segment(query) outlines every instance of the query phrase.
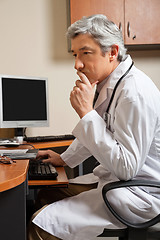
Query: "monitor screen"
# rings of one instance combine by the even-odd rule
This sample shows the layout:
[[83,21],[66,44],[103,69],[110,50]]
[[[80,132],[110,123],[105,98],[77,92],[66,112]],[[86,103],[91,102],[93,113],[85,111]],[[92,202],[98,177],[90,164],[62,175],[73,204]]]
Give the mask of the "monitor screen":
[[37,127],[44,127],[49,125],[48,118],[48,95],[47,78],[26,77],[6,76],[1,75],[0,78],[0,128],[14,128]]

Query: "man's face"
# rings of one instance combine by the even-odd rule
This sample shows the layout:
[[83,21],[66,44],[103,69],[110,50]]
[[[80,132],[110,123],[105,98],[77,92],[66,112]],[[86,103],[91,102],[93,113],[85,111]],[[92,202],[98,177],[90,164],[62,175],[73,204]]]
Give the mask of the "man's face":
[[72,50],[73,55],[75,58],[75,69],[85,74],[91,83],[93,83],[97,81],[101,82],[102,81],[112,72],[110,58],[109,59],[109,54],[107,51],[105,55],[103,55],[99,45],[97,43],[92,37],[87,34],[81,34],[71,40]]

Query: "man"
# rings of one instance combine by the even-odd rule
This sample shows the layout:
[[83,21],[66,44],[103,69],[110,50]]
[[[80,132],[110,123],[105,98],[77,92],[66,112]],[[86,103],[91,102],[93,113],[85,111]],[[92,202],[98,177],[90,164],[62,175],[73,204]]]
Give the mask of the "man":
[[[76,138],[69,148],[62,154],[60,155],[49,150],[39,152],[39,158],[44,158],[55,166],[66,165],[74,167],[81,163],[92,154],[100,164],[94,170],[92,174],[85,175],[72,180],[68,190],[60,190],[53,194],[53,199],[49,202],[56,201],[40,211],[33,220],[29,235],[29,239],[60,239],[71,240],[92,239],[101,233],[104,228],[121,228],[126,227],[116,220],[106,207],[103,201],[101,192],[104,184],[118,180],[141,179],[145,179],[160,180],[160,108],[159,104],[160,100],[160,95],[159,91],[150,79],[143,73],[134,66],[130,56],[126,54],[121,33],[117,26],[102,15],[95,15],[79,20],[68,28],[68,35],[71,39],[72,52],[75,59],[75,68],[79,77],[70,95],[71,104],[81,119],[73,131]],[[112,204],[123,217],[133,222],[140,222],[148,220],[159,212],[160,204],[160,193],[156,190],[135,187],[115,190],[109,193],[109,198]],[[99,95],[93,110],[94,88],[96,84]],[[41,195],[42,200],[45,195]]]

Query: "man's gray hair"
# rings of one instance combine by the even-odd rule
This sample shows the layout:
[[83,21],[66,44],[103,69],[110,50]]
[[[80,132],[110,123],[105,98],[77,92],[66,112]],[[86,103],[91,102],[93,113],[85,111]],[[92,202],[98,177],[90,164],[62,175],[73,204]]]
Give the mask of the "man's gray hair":
[[125,48],[121,30],[117,27],[117,25],[112,22],[113,21],[108,20],[106,16],[101,14],[96,14],[98,15],[94,15],[87,17],[83,17],[82,19],[77,21],[71,25],[68,29],[67,34],[68,38],[74,39],[77,35],[82,34],[88,34],[92,36],[94,40],[98,43],[101,49],[103,54],[104,54],[113,46],[111,45],[117,44],[119,47],[118,59],[119,61],[123,61],[125,59],[126,55],[126,51],[127,49]]

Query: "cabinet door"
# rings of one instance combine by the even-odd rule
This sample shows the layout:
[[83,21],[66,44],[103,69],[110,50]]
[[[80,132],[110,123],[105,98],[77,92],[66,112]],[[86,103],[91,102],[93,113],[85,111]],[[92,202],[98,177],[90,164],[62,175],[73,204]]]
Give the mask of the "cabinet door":
[[159,24],[160,14],[160,0],[125,0],[125,44],[159,44],[160,42],[160,28]]
[[75,21],[80,19],[84,16],[88,16],[94,14],[103,14],[107,16],[108,18],[109,19],[116,23],[119,28],[120,24],[123,32],[124,26],[124,0],[70,0],[70,17],[71,23],[75,22]]

